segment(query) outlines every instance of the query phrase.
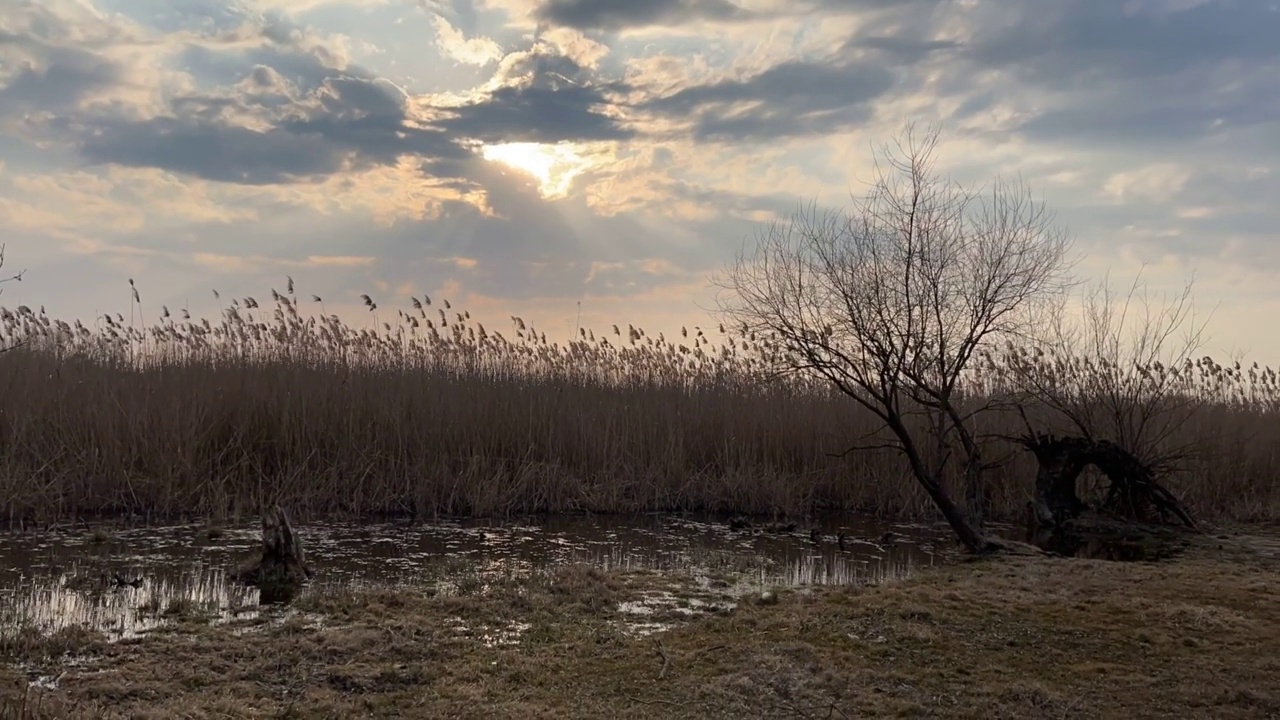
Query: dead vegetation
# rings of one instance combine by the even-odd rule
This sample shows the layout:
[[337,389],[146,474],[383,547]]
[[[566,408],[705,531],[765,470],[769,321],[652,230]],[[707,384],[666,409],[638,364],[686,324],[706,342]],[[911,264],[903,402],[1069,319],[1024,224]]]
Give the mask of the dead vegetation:
[[[930,181],[927,151],[896,169],[910,177],[902,188],[884,179],[847,223],[794,229],[814,235],[798,254],[787,233],[773,233],[755,262],[740,266],[739,290],[764,285],[756,307],[737,308],[741,325],[685,328],[671,338],[630,325],[556,341],[513,315],[509,329],[487,328],[447,300],[413,297],[393,317],[370,296],[361,295],[374,326],[356,327],[325,311],[321,297],[298,295],[292,278],[265,306],[252,297],[223,300],[217,322],[162,306],[154,316],[131,279],[129,312],[67,322],[26,306],[0,309],[0,522],[45,527],[94,515],[162,521],[195,515],[216,523],[281,503],[301,517],[385,514],[414,517],[677,510],[800,515],[830,510],[867,512],[904,519],[945,516],[970,548],[979,548],[984,520],[1022,521],[1036,462],[1009,441],[1030,425],[1049,433],[1064,426],[1137,455],[1202,520],[1280,519],[1280,486],[1271,464],[1280,433],[1280,380],[1273,369],[1192,357],[1198,334],[1169,354],[1165,346],[1190,315],[1186,295],[1127,335],[1128,307],[1104,293],[1087,302],[1083,332],[1041,328],[1023,316],[1061,293],[1064,242],[1042,207],[1020,192],[994,192],[990,203]],[[781,271],[752,275],[772,247]],[[814,273],[837,293],[812,293]],[[879,347],[875,360],[841,364]],[[821,373],[777,375],[785,367]],[[827,322],[849,307],[844,324]]]
[[[422,298],[388,330],[357,329],[330,316],[306,314],[303,298],[277,292],[274,309],[261,308],[250,298],[230,301],[221,323],[167,317],[151,328],[133,328],[114,316],[93,326],[59,321],[30,308],[0,309],[0,345],[17,349],[0,355],[0,516],[9,522],[45,524],[98,513],[157,518],[245,516],[278,501],[303,518],[323,514],[476,515],[590,510],[599,512],[674,509],[759,513],[847,508],[903,518],[933,516],[931,505],[895,451],[873,448],[846,454],[851,438],[875,437],[884,423],[813,382],[765,380],[766,343],[728,328],[689,329],[689,338],[652,337],[635,327],[558,344],[516,321],[510,338],[467,320],[464,310],[434,320]],[[1158,370],[1170,389],[1166,399],[1195,398],[1197,412],[1161,433],[1159,443],[1174,448],[1200,444],[1166,485],[1204,521],[1280,518],[1280,487],[1272,467],[1273,448],[1280,439],[1280,384],[1271,368],[1239,368],[1201,359]],[[992,520],[1022,520],[1036,467],[1029,453],[1004,453],[992,437],[1022,432],[1019,417],[988,420],[981,428],[988,456],[1008,461],[988,472],[984,490]],[[1006,387],[1013,371],[1034,359],[1058,383],[1077,378],[1083,393],[1097,375],[1086,359],[1013,347],[988,356],[963,383],[964,407]],[[1031,404],[1025,409],[1037,426],[1049,426],[1050,409]],[[960,478],[944,475],[943,485],[958,493]]]
[[[1280,543],[1271,535],[1200,536],[1184,555],[1164,563],[1124,563],[1039,557],[1000,557],[938,568],[902,581],[867,588],[782,591],[775,603],[744,602],[731,611],[666,614],[673,627],[650,637],[626,631],[617,603],[656,590],[691,592],[674,578],[649,573],[608,573],[577,566],[530,581],[503,581],[462,594],[431,595],[419,589],[307,592],[292,613],[216,626],[191,621],[135,641],[52,645],[6,648],[8,660],[28,663],[26,672],[9,667],[0,695],[0,717],[15,717],[19,705],[44,708],[28,717],[272,717],[397,716],[401,717],[638,718],[692,717],[1219,718],[1267,718],[1280,712],[1275,676],[1280,670],[1280,607],[1274,601]],[[25,689],[27,670],[61,676],[56,690]],[[78,667],[58,664],[67,652],[82,657]]]

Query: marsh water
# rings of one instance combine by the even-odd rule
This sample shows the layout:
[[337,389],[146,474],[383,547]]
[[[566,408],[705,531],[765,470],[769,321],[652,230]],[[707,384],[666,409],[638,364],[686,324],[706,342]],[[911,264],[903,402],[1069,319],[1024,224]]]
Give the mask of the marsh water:
[[[526,575],[568,564],[584,563],[604,568],[642,569],[705,576],[729,572],[739,593],[779,586],[853,584],[906,574],[914,567],[936,564],[955,550],[946,530],[933,526],[892,524],[860,518],[800,526],[750,525],[703,517],[664,514],[622,518],[582,516],[417,524],[324,522],[296,526],[316,575],[311,593],[336,585],[421,585],[435,592],[496,578]],[[73,626],[101,631],[112,639],[134,637],[197,607],[214,622],[260,613],[258,590],[235,583],[230,577],[235,566],[261,549],[260,525],[250,522],[215,529],[203,524],[125,528],[94,527],[0,534],[0,632],[24,628],[50,633]]]

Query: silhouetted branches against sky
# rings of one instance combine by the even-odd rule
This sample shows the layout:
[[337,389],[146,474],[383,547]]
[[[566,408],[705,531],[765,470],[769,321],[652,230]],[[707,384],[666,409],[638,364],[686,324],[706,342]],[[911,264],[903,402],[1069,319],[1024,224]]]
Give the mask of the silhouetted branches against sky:
[[[1069,236],[1053,226],[1053,216],[1018,184],[994,183],[989,197],[938,176],[933,162],[940,132],[933,128],[919,135],[909,124],[895,143],[884,146],[869,192],[844,215],[799,212],[788,224],[775,224],[760,236],[754,254],[743,255],[728,271],[723,311],[744,328],[775,339],[785,350],[780,361],[795,372],[818,374],[885,421],[920,482],[963,541],[973,551],[986,546],[980,534],[983,515],[982,476],[988,467],[971,426],[972,411],[962,412],[953,400],[961,377],[979,349],[1002,337],[1026,335],[1037,305],[1052,305],[1070,285]],[[952,456],[951,441],[961,444],[969,516],[963,518],[941,485],[941,475]],[[914,405],[932,412],[932,434],[920,434],[905,422]]]

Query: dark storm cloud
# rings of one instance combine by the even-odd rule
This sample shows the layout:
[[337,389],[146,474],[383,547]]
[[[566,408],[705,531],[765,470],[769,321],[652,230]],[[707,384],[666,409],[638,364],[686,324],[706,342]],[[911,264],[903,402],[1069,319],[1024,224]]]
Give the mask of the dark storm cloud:
[[798,136],[833,131],[864,119],[870,114],[874,101],[893,89],[895,72],[879,63],[818,63],[794,61],[780,64],[744,80],[725,80],[710,84],[693,86],[648,103],[646,108],[669,116],[694,118],[694,133],[698,138],[729,141],[772,137]]
[[537,9],[536,16],[539,20],[553,24],[581,29],[598,29],[613,30],[636,27],[674,25],[697,20],[727,21],[746,18],[752,14],[728,0],[550,0]]

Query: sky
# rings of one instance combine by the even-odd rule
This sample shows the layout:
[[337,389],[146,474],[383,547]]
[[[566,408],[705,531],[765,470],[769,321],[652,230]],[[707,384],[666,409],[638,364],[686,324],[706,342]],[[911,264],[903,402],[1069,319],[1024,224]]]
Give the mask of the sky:
[[716,276],[763,227],[809,203],[840,209],[871,180],[872,151],[911,122],[940,126],[939,170],[965,184],[1019,177],[1043,200],[1074,239],[1083,278],[1130,282],[1139,270],[1155,292],[1175,289],[1194,276],[1196,307],[1209,318],[1210,354],[1280,361],[1280,203],[1280,2],[1268,0],[259,0],[0,0],[0,231],[9,271],[26,270],[23,282],[6,284],[0,305],[27,304],[68,320],[131,310],[129,280],[135,279],[148,320],[164,305],[216,319],[220,295],[263,299],[292,277],[302,297],[318,296],[354,324],[374,322],[358,298],[366,292],[383,308],[408,308],[411,296],[443,298],[502,329],[513,314],[538,324],[550,339],[567,339],[575,327],[633,323],[654,332],[711,323]]

